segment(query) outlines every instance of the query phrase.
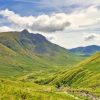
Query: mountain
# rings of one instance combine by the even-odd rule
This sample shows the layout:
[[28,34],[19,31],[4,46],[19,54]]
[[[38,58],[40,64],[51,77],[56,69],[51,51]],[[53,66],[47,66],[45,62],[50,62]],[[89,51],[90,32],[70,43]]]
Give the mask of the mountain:
[[[0,33],[0,86],[1,90],[0,97],[2,97],[2,99],[11,99],[15,100],[16,98],[19,99],[25,99],[29,100],[34,99],[39,100],[37,99],[54,100],[67,100],[65,99],[72,100],[78,100],[76,99],[83,100],[88,100],[88,99],[87,98],[88,96],[92,98],[92,99],[89,98],[89,100],[94,100],[99,100],[100,92],[100,83],[99,79],[100,75],[100,53],[97,53],[89,58],[81,62],[80,61],[84,59],[84,57],[73,53],[68,50],[50,42],[42,35],[37,33],[37,34],[30,33],[26,30],[24,30],[20,32],[4,32]],[[43,84],[43,85],[39,85],[39,84]]]
[[[85,92],[85,95],[87,91],[88,92],[92,95],[95,95],[100,97],[100,79],[99,81],[100,75],[100,53],[96,53],[98,54],[95,54],[89,58],[88,58],[75,66],[66,70],[66,71],[61,72],[54,76],[49,80],[45,80],[44,84],[45,83],[47,83],[52,84],[59,88],[63,86],[66,87],[67,87],[71,90],[72,89],[77,91],[73,91],[76,92]],[[95,100],[100,100],[98,99],[97,99]],[[90,100],[92,100],[91,98]]]
[[46,69],[53,68],[55,66],[61,67],[66,66],[70,66],[80,61],[81,59],[81,57],[79,56],[77,56],[64,48],[61,47],[48,41],[45,37],[37,33],[37,34],[30,33],[26,30],[24,30],[20,32],[4,32],[0,33],[0,75],[2,76],[6,75],[7,76],[15,76],[20,74],[25,73],[32,71],[41,71],[41,69]]
[[84,55],[88,56],[93,54],[99,51],[100,51],[100,46],[95,45],[91,45],[89,46],[83,47],[79,47],[70,49],[70,51],[79,55]]

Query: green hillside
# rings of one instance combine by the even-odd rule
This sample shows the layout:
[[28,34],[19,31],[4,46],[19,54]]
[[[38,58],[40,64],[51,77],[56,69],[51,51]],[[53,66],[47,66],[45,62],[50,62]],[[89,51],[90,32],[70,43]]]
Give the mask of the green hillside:
[[43,36],[39,34],[36,34],[30,33],[26,30],[24,30],[20,32],[6,32],[0,33],[0,75],[3,76],[15,76],[23,73],[27,73],[31,71],[38,71],[46,69],[51,69],[55,67],[53,66],[57,66],[61,68],[61,67],[65,66],[67,67],[72,65],[80,61],[82,57],[74,55],[75,54],[71,53],[67,50],[57,45],[50,42]]
[[[47,83],[55,85],[57,88],[66,87],[67,87],[70,92],[72,91],[73,92],[84,92],[82,93],[86,92],[87,94],[90,93],[92,95],[94,95],[98,97],[99,96],[100,98],[100,53],[98,53],[96,54],[82,62],[77,65],[73,67],[68,69],[68,70],[61,72],[49,80],[45,80],[44,83]],[[99,100],[98,98],[97,100]],[[66,90],[67,92],[67,89]]]
[[23,32],[6,32],[0,33],[0,100],[99,100],[100,96],[100,80],[99,82],[100,74],[100,53],[98,53],[87,59],[81,62],[80,61],[84,59],[84,57],[76,55],[65,49],[57,45],[50,42],[43,36],[39,34],[36,34],[30,33],[26,30],[21,31]]
[[0,79],[0,100],[67,100],[65,99],[70,100],[77,100],[75,97],[67,93],[64,93],[62,92],[63,93],[56,91],[57,90],[53,87],[47,86],[43,86],[36,84],[32,82],[26,82],[16,81],[12,81],[8,79],[4,80],[6,79]]

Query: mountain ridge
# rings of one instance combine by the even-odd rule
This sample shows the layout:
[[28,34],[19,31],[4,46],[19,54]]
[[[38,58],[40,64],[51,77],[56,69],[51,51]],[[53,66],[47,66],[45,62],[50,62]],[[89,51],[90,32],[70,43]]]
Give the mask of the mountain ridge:
[[88,45],[90,46],[78,47],[70,49],[69,50],[74,53],[80,55],[90,56],[91,55],[97,52],[100,52],[100,46],[98,45]]
[[[24,30],[20,32],[6,32],[0,33],[0,65],[1,63],[0,68],[2,69],[1,72],[6,70],[5,69],[5,68],[8,69],[8,72],[6,71],[5,73],[9,73],[10,70],[12,70],[18,73],[21,71],[27,72],[28,71],[40,70],[46,68],[52,68],[54,66],[67,66],[67,67],[71,66],[76,63],[80,61],[81,61],[81,57],[83,59],[82,57],[74,55],[74,54],[64,48],[61,47],[48,41],[45,37],[39,34],[36,34],[30,33],[26,30]],[[17,75],[16,73],[15,75]]]

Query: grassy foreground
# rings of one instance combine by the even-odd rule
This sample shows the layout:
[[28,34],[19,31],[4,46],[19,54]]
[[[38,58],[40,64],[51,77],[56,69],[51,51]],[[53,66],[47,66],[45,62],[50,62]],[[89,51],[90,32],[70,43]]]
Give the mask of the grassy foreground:
[[6,79],[0,79],[0,100],[76,100],[76,99],[73,95],[73,97],[69,94],[61,93],[57,91],[56,90],[54,87],[48,86],[41,86],[31,82],[26,82],[16,81],[6,80],[8,79],[4,80]]
[[87,98],[91,100],[100,100],[100,53],[98,53],[92,56],[93,57],[88,58],[80,63],[68,69],[57,74],[50,79],[47,79],[43,81],[44,80],[40,81],[39,82],[39,83],[44,84],[51,84],[55,86],[62,91],[63,91],[63,90],[73,94],[82,96]]

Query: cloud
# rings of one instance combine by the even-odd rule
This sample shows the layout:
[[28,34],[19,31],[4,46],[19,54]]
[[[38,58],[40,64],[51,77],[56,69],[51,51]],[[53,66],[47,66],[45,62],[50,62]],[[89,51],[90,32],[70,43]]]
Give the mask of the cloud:
[[86,29],[87,31],[87,27],[90,31],[92,28],[92,31],[98,28],[99,25],[100,27],[100,22],[99,24],[100,18],[100,9],[95,6],[91,6],[89,7],[81,10],[75,11],[73,12],[68,14],[66,13],[57,13],[49,15],[43,14],[44,15],[34,16],[21,16],[18,14],[17,14],[14,12],[7,9],[3,10],[0,11],[0,15],[7,19],[13,24],[22,28],[26,28],[32,30],[32,31],[47,32],[47,33],[66,30],[73,31],[85,30]]
[[[98,7],[93,5],[83,9],[79,9],[76,11],[69,13],[54,13],[50,15],[44,14],[36,16],[22,16],[14,12],[7,9],[6,10],[2,10],[0,11],[0,15],[5,19],[12,24],[8,27],[14,30],[17,29],[15,30],[21,29],[21,30],[25,28],[29,29],[32,32],[40,32],[40,34],[42,34],[47,37],[47,39],[51,41],[52,42],[64,47],[69,48],[81,46],[91,45],[95,44],[96,45],[100,45],[100,34],[99,36],[100,28],[100,7],[99,9]],[[51,34],[46,34],[48,33],[53,33]],[[5,23],[4,26],[6,26],[7,27]],[[85,35],[82,34],[85,33]],[[55,36],[52,36],[53,35]]]
[[100,34],[92,33],[90,33],[90,34],[84,37],[85,42],[86,41],[89,41],[100,40]]
[[67,27],[70,26],[70,22],[65,18],[65,16],[57,14],[52,14],[51,16],[47,15],[41,15],[36,17],[32,16],[25,16],[23,17],[17,14],[12,11],[10,11],[7,9],[3,10],[0,11],[0,15],[2,15],[4,17],[8,19],[8,21],[9,21],[17,25],[18,26],[25,28],[28,28],[34,31],[50,32],[62,31],[63,30]]
[[6,26],[1,26],[0,28],[0,32],[4,32],[11,31],[15,31],[11,28]]
[[1,15],[8,19],[8,21],[10,21],[16,24],[18,24],[24,26],[28,25],[29,26],[33,24],[31,23],[35,20],[34,19],[32,16],[26,17],[21,17],[20,15],[16,14],[12,11],[10,11],[7,9],[3,10],[0,11],[0,15]]
[[[82,32],[84,33],[80,32],[73,32],[75,33],[72,32],[68,34],[67,35],[65,31],[65,33],[59,32],[56,33],[58,34],[52,34],[56,37],[52,40],[49,40],[52,42],[58,44],[63,47],[68,48],[73,48],[82,46],[95,45],[100,45],[100,34],[98,33],[91,33],[85,32],[87,33]],[[86,41],[85,40],[86,37],[92,35],[92,34],[96,34],[96,35],[95,39]]]
[[53,35],[51,36],[47,35],[46,38],[50,41],[54,41],[56,38],[57,37]]
[[87,26],[87,25],[90,26],[89,28],[88,26],[89,29],[91,27],[91,26],[91,25],[96,24],[100,18],[100,11],[97,7],[93,6],[91,6],[82,10],[76,11],[68,15],[68,19],[71,23],[73,29],[84,29],[88,27]]

